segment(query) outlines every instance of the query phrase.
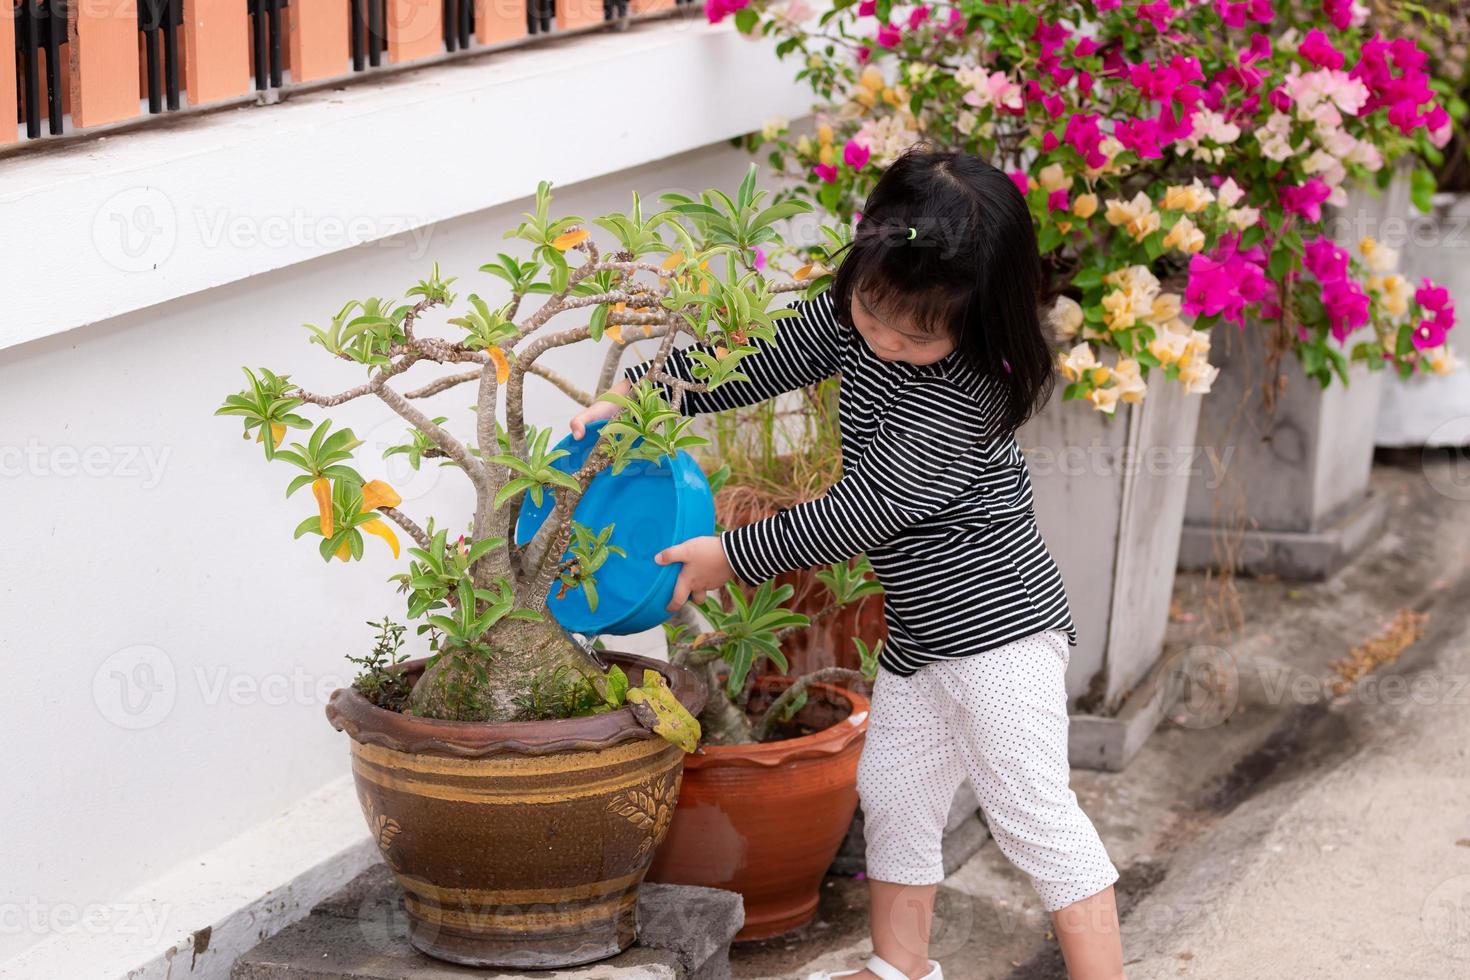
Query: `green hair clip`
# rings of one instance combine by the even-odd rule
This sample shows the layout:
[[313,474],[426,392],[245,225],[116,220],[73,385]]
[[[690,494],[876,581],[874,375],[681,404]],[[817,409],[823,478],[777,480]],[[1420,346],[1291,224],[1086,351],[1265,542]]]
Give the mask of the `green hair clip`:
[[913,240],[916,238],[917,232],[915,227],[909,226],[908,229],[908,239]]

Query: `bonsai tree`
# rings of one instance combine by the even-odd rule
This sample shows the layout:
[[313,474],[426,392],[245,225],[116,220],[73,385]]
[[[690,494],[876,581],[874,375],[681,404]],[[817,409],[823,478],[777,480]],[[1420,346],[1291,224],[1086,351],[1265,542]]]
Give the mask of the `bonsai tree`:
[[[582,589],[595,609],[597,575],[613,552],[609,527],[588,528],[575,521],[576,504],[594,478],[638,460],[660,461],[706,442],[678,410],[684,394],[743,378],[738,362],[757,350],[754,340],[775,341],[777,322],[794,311],[772,305],[781,292],[817,291],[828,278],[769,282],[757,266],[760,246],[779,242],[775,222],[810,209],[803,201],[763,206],[754,164],[733,198],[714,189],[699,196],[663,195],[668,208],[646,217],[635,193],[631,211],[594,218],[552,217],[550,182],[538,185],[534,213],[505,235],[530,245],[528,260],[502,253],[481,267],[509,296],[495,302],[472,291],[463,303],[437,265],[400,300],[374,297],[346,302],[325,326],[307,325],[310,341],[361,379],[333,392],[308,391],[278,371],[245,368],[247,387],[227,398],[216,414],[237,416],[268,459],[292,467],[288,498],[309,487],[314,506],[295,528],[295,536],[316,538],[323,561],[361,559],[369,535],[381,540],[407,567],[392,578],[433,654],[411,690],[401,677],[403,627],[384,618],[371,654],[352,659],[363,668],[354,686],[379,706],[431,718],[490,722],[577,716],[631,705],[642,723],[693,752],[701,730],[653,670],[636,685],[558,627],[546,609],[552,590]],[[566,472],[554,465],[567,453],[551,448],[550,432],[525,422],[526,376],[535,375],[584,405],[594,397],[541,363],[547,351],[583,342],[609,345],[597,390],[608,389],[626,345],[644,337],[659,340],[648,377],[618,401],[623,410],[596,433],[594,447],[579,470]],[[720,719],[721,737],[749,737],[751,725],[731,720],[750,666],[761,655],[779,656],[778,637],[807,619],[779,608],[782,592],[768,588],[752,603],[704,604],[715,629],[692,636],[687,624],[673,631],[673,661],[713,674],[714,660],[726,656],[731,675],[709,716]],[[377,398],[406,422],[406,440],[383,455],[404,455],[413,467],[438,464],[460,472],[474,490],[474,512],[444,522],[405,513],[397,492],[355,456],[361,440],[318,413],[360,398]],[[662,367],[681,335],[715,346],[692,384],[665,376]],[[423,399],[462,387],[473,394],[473,427],[466,433],[420,407]],[[514,525],[526,495],[539,506],[550,493],[556,503],[532,540],[516,545]],[[855,569],[833,569],[834,593],[851,599],[870,587]],[[589,224],[611,234],[617,246],[605,254],[594,242]],[[458,310],[444,320],[447,336],[428,332],[430,316]],[[789,716],[805,687],[789,692],[781,711]],[[401,553],[399,533],[412,543]]]
[[[1453,302],[1434,282],[1412,283],[1394,271],[1395,252],[1357,233],[1345,248],[1330,238],[1324,205],[1346,206],[1348,187],[1389,184],[1397,161],[1411,163],[1413,200],[1426,211],[1455,115],[1466,111],[1450,80],[1430,76],[1423,52],[1398,24],[1400,15],[1422,17],[1430,33],[1445,34],[1447,15],[1405,0],[1369,5],[1346,0],[991,1],[905,5],[883,0],[840,0],[819,12],[800,0],[707,0],[710,21],[732,16],[742,33],[772,38],[816,96],[814,133],[798,135],[778,116],[746,142],[797,184],[789,191],[844,219],[853,215],[889,161],[914,142],[977,154],[1008,170],[1030,205],[1053,288],[1050,321],[1066,347],[1058,354],[1068,399],[1084,399],[1102,413],[1142,399],[1157,373],[1195,393],[1208,392],[1216,372],[1207,360],[1212,326],[1269,329],[1273,359],[1293,350],[1307,374],[1325,386],[1354,360],[1400,373],[1448,370],[1446,335],[1456,320]],[[1398,8],[1381,23],[1369,23],[1370,6]]]

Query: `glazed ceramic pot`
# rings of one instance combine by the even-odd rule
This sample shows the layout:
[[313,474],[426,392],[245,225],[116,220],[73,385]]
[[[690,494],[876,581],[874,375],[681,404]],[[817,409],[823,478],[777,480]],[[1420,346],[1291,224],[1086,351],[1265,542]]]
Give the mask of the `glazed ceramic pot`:
[[[668,835],[657,852],[647,880],[722,888],[742,894],[746,921],[736,940],[760,939],[785,933],[808,923],[816,912],[822,880],[847,833],[859,802],[856,788],[857,768],[867,727],[869,700],[861,694],[824,683],[811,686],[807,702],[795,720],[814,733],[759,745],[705,746],[699,754],[687,756],[680,799]],[[759,712],[793,681],[788,677],[760,677],[749,707]]]
[[[351,736],[352,766],[361,806],[384,858],[404,890],[412,946],[436,958],[479,967],[551,968],[587,963],[616,955],[637,937],[637,893],[656,848],[666,834],[679,795],[685,752],[639,725],[629,709],[573,719],[500,723],[469,723],[417,718],[376,707],[351,687],[334,691],[326,710],[332,725]],[[682,705],[697,716],[705,701],[705,685],[693,671],[635,655],[603,653],[635,678],[649,667],[662,673]],[[417,679],[428,661],[411,661],[402,668]]]

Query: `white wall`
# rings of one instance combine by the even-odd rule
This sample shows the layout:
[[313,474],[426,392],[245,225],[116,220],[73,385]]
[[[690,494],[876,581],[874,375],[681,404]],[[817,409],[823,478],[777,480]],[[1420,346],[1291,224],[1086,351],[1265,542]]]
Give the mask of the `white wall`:
[[[57,930],[16,910],[46,913],[102,905],[258,824],[347,771],[347,738],[331,730],[322,713],[326,695],[354,674],[343,654],[365,652],[371,636],[365,620],[403,616],[401,599],[384,579],[397,569],[381,540],[369,539],[365,561],[323,564],[312,537],[293,542],[291,530],[313,510],[308,490],[286,500],[283,489],[295,471],[242,440],[239,421],[212,415],[224,396],[244,385],[240,364],[269,366],[320,392],[360,383],[362,373],[308,344],[303,322],[324,323],[348,298],[401,294],[437,260],[461,290],[495,293],[499,281],[475,270],[501,250],[526,253],[500,237],[532,204],[528,199],[238,282],[0,352],[0,484],[9,538],[0,581],[0,640],[6,668],[4,779],[0,962]],[[736,187],[751,158],[723,144],[554,191],[556,212],[590,216],[629,206],[634,188],[651,204],[662,191]],[[362,401],[329,413],[368,441],[359,460],[365,477],[385,476],[401,491],[408,514],[466,520],[471,496],[458,471],[431,469],[417,475],[373,460],[404,428],[385,406]],[[572,404],[534,377],[528,381],[531,421],[561,426]],[[591,387],[601,351],[564,350],[547,357],[548,364]],[[469,433],[471,391],[467,385],[430,405]],[[170,932],[194,930],[204,922],[166,922]],[[427,364],[409,372],[415,382],[437,371]]]

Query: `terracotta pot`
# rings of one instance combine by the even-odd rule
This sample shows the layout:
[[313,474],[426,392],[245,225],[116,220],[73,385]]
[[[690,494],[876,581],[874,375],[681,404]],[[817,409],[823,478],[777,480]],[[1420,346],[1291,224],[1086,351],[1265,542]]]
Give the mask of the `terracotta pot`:
[[[667,837],[660,846],[648,876],[649,881],[700,885],[737,891],[744,897],[745,923],[736,940],[761,939],[787,932],[808,923],[816,912],[822,880],[850,826],[858,804],[856,771],[866,732],[869,703],[864,695],[827,684],[813,685],[796,721],[822,729],[810,735],[764,744],[704,747],[700,753],[686,757],[682,793]],[[793,681],[789,677],[760,678],[751,699],[752,712],[759,712]]]
[[[635,942],[637,893],[655,849],[666,832],[678,797],[685,753],[637,724],[630,709],[574,719],[486,724],[416,718],[376,707],[352,688],[335,690],[325,710],[332,725],[352,737],[352,765],[360,803],[384,858],[404,890],[412,946],[439,959],[480,967],[550,968],[587,963],[614,955]],[[698,715],[707,694],[702,680],[691,670],[629,654],[605,653],[636,679],[646,666],[661,671],[686,709]],[[422,674],[427,658],[403,665],[410,677]]]

